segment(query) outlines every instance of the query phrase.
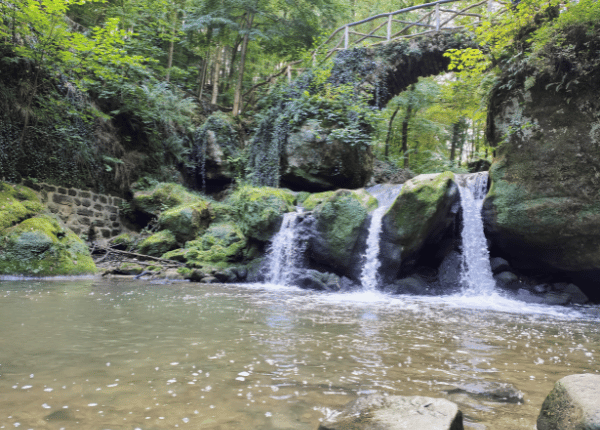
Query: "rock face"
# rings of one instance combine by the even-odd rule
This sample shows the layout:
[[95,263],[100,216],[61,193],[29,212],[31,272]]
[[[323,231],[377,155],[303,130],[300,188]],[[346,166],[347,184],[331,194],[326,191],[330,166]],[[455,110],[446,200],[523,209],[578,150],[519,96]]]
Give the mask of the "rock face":
[[518,269],[548,272],[570,277],[578,286],[587,285],[591,289],[600,275],[600,109],[598,103],[600,84],[597,78],[571,85],[570,92],[558,91],[553,87],[546,89],[548,82],[541,79],[528,90],[524,84],[508,93],[497,91],[493,96],[488,119],[488,140],[500,147],[490,171],[492,186],[484,204],[484,214],[487,234],[497,251],[510,261],[511,265]]
[[403,396],[393,396],[372,395],[362,397],[348,404],[341,414],[330,420],[325,421],[319,426],[318,430],[403,430],[407,429],[416,430],[463,430],[462,414],[456,404],[444,399],[415,396],[411,397]]
[[592,374],[579,374],[565,377],[558,381],[544,402],[537,423],[537,430],[600,430],[600,375]]
[[366,184],[373,172],[373,157],[370,147],[365,148],[336,140],[327,143],[327,131],[320,130],[317,121],[309,121],[298,131],[290,134],[282,154],[281,169],[281,185],[297,190],[316,191],[330,190],[340,188],[361,188]]
[[454,181],[454,173],[446,172],[442,174],[424,175],[418,176],[405,183],[401,192],[382,219],[381,252],[381,273],[388,277],[396,277],[403,267],[408,266],[419,257],[419,253],[427,243],[438,242],[455,220],[460,204],[458,187]]

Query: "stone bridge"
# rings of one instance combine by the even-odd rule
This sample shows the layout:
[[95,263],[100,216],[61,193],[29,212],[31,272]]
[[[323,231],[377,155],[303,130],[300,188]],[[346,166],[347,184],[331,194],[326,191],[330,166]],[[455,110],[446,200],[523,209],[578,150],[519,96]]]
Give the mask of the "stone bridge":
[[408,39],[404,39],[370,47],[350,49],[338,52],[334,59],[334,66],[332,72],[332,80],[339,84],[349,83],[356,79],[356,74],[362,79],[360,86],[362,91],[367,94],[371,104],[383,109],[389,101],[412,84],[416,83],[420,77],[425,77],[447,72],[450,61],[444,54],[450,49],[462,49],[476,46],[470,34],[465,32],[458,33],[436,32]]

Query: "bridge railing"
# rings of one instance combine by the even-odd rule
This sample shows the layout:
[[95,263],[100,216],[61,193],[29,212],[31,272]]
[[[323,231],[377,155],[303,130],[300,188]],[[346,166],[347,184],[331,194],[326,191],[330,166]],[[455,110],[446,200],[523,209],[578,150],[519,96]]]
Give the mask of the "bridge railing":
[[[325,60],[332,56],[335,52],[359,46],[370,46],[441,31],[460,31],[468,25],[475,24],[483,18],[482,12],[493,13],[502,12],[509,3],[499,0],[482,0],[474,2],[468,2],[464,0],[440,0],[438,1],[404,8],[393,12],[380,14],[355,22],[347,24],[336,29],[324,43],[314,51],[313,58],[319,52],[326,50]],[[460,2],[454,9],[446,7],[443,5]]]

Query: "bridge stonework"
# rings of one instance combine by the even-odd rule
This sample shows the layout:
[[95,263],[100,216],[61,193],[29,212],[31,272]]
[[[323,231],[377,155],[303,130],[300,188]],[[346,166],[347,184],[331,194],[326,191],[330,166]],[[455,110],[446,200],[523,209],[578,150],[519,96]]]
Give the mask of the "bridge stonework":
[[477,47],[470,34],[461,32],[440,32],[397,41],[372,47],[356,48],[338,52],[334,59],[334,66],[332,72],[332,78],[346,74],[348,70],[354,70],[362,81],[360,86],[362,91],[367,94],[371,104],[379,108],[384,108],[389,101],[412,84],[416,83],[420,77],[425,77],[447,72],[450,60],[443,54],[450,49],[461,49]]
[[126,230],[120,219],[120,209],[123,199],[117,197],[74,188],[69,188],[43,183],[37,183],[27,180],[22,184],[35,191],[38,196],[49,212],[56,215],[66,226],[79,236],[84,235],[88,236],[93,235],[95,239],[106,239],[117,235]]

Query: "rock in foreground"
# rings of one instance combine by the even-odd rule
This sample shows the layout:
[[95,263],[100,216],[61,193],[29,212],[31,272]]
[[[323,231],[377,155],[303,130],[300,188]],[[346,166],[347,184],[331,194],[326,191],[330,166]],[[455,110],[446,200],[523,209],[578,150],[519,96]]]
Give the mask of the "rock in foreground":
[[558,381],[544,402],[537,423],[537,430],[600,430],[600,375],[590,374],[578,374],[565,377]]
[[402,429],[421,430],[463,430],[462,414],[457,405],[444,399],[415,396],[393,396],[369,395],[358,399],[348,404],[341,414],[324,422],[319,426],[319,430],[398,430]]

